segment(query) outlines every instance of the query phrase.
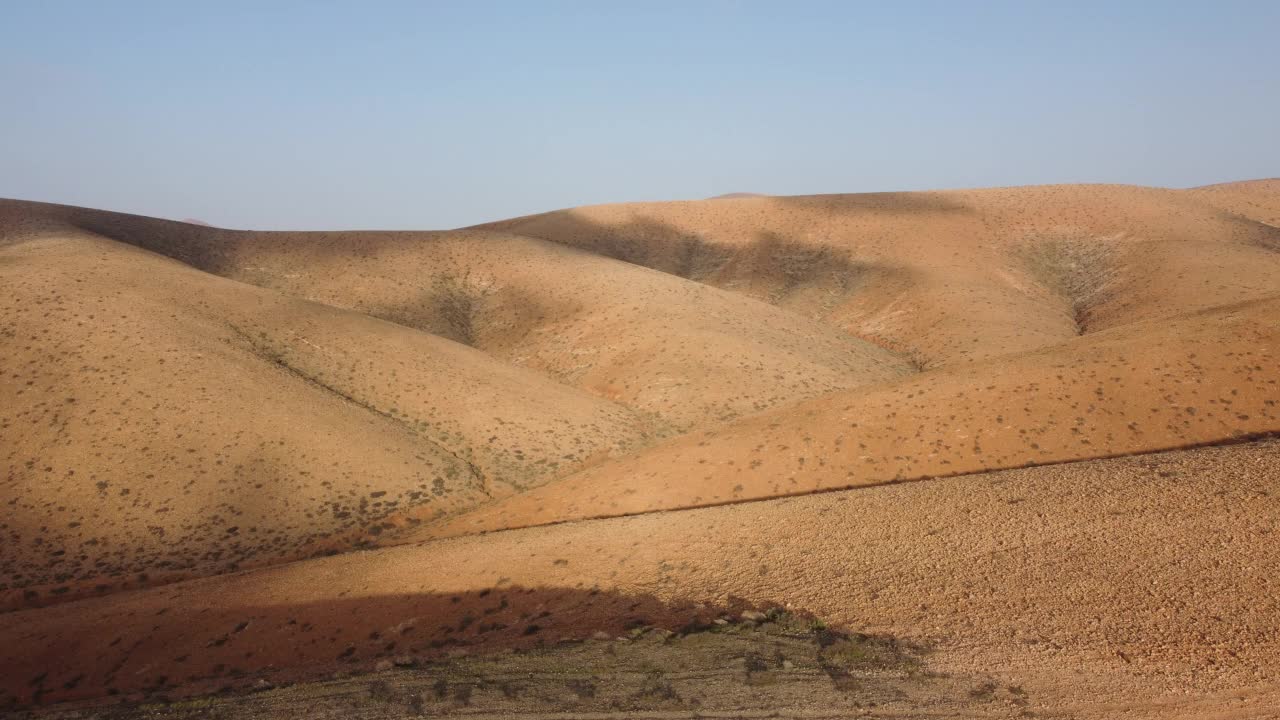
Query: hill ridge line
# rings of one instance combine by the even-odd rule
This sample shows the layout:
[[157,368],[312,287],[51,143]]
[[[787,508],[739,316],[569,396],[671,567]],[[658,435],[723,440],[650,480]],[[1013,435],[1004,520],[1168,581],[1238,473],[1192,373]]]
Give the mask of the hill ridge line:
[[[928,475],[833,487],[826,487],[805,491],[722,501],[614,514],[603,514],[465,533],[431,536],[403,545],[419,545],[442,540],[500,534],[500,533],[594,521],[645,516],[666,513],[675,513],[712,508],[744,505],[827,494],[959,478],[1016,470],[1059,466],[1136,457],[1190,450],[1240,445],[1280,438],[1279,429],[1202,442],[1183,444],[1124,453],[1104,454],[1087,457],[995,467],[975,471]],[[383,547],[396,547],[400,544],[389,543]],[[471,511],[454,516],[460,518]],[[485,506],[479,506],[473,510],[482,510]],[[449,521],[448,516],[440,521]]]
[[434,440],[423,435],[415,428],[401,419],[380,410],[333,387],[314,376],[288,363],[280,354],[267,351],[259,347],[252,338],[240,328],[232,323],[227,323],[228,327],[249,346],[250,351],[258,357],[269,362],[296,377],[347,402],[386,419],[403,428],[427,444],[445,453],[467,467],[478,485],[477,489],[488,498],[493,499],[490,481],[474,462],[462,457],[455,451]]

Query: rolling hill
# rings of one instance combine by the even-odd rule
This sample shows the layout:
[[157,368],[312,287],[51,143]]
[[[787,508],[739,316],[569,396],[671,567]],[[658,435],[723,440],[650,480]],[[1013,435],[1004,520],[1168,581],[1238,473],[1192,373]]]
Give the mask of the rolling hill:
[[1280,696],[1275,487],[1280,413],[1280,180],[1260,180],[1179,190],[1111,184],[790,197],[737,194],[708,200],[581,207],[440,232],[266,232],[233,230],[60,205],[0,199],[0,451],[5,505],[0,513],[0,707],[178,696],[261,682],[307,682],[400,659],[448,663],[460,653],[539,652],[601,634],[639,642],[651,626],[676,631],[759,610],[807,617],[910,649],[915,677],[950,677],[946,699],[920,684],[901,692],[981,717],[1028,712],[1086,717],[1256,717]]

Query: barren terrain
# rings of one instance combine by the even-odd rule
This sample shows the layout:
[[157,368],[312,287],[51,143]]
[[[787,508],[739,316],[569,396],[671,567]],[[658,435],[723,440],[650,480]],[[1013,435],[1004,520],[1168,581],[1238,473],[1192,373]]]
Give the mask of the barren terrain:
[[1260,180],[1183,190],[1097,185],[792,197],[733,194],[712,200],[591,206],[436,232],[250,232],[31,202],[0,200],[0,600],[0,707],[65,713],[290,714],[304,702],[334,717],[644,712],[806,715],[1260,718],[1280,716],[1280,444],[1280,180]]

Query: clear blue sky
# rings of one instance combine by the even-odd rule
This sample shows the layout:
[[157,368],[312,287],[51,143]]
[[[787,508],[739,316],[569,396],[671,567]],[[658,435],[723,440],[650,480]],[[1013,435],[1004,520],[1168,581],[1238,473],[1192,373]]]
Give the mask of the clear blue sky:
[[0,196],[60,202],[254,228],[444,228],[572,205],[614,201],[695,198],[736,191],[794,194],[1067,182],[1116,182],[1179,186],[1280,175],[1280,2],[692,2],[242,2],[0,0]]

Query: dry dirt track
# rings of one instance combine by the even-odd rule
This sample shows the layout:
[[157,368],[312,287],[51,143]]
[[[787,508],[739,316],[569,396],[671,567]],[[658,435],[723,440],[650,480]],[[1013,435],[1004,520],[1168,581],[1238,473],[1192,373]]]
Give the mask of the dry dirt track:
[[[36,203],[0,200],[0,481],[0,594],[0,706],[186,695],[269,679],[312,681],[406,655],[426,660],[537,647],[548,663],[587,662],[556,642],[648,626],[677,628],[776,606],[904,643],[938,686],[881,712],[974,716],[1265,718],[1280,704],[1279,571],[1280,399],[1280,181],[1266,180],[1184,190],[1114,186],[1067,186],[634,204],[581,208],[447,232],[252,233]],[[716,702],[752,713],[776,700],[799,713],[840,703],[792,703],[738,688]],[[441,706],[432,712],[501,712],[509,698],[479,694],[475,706]],[[812,692],[858,703],[834,682]],[[635,710],[689,712],[652,698]],[[617,678],[645,676],[624,661]]]

